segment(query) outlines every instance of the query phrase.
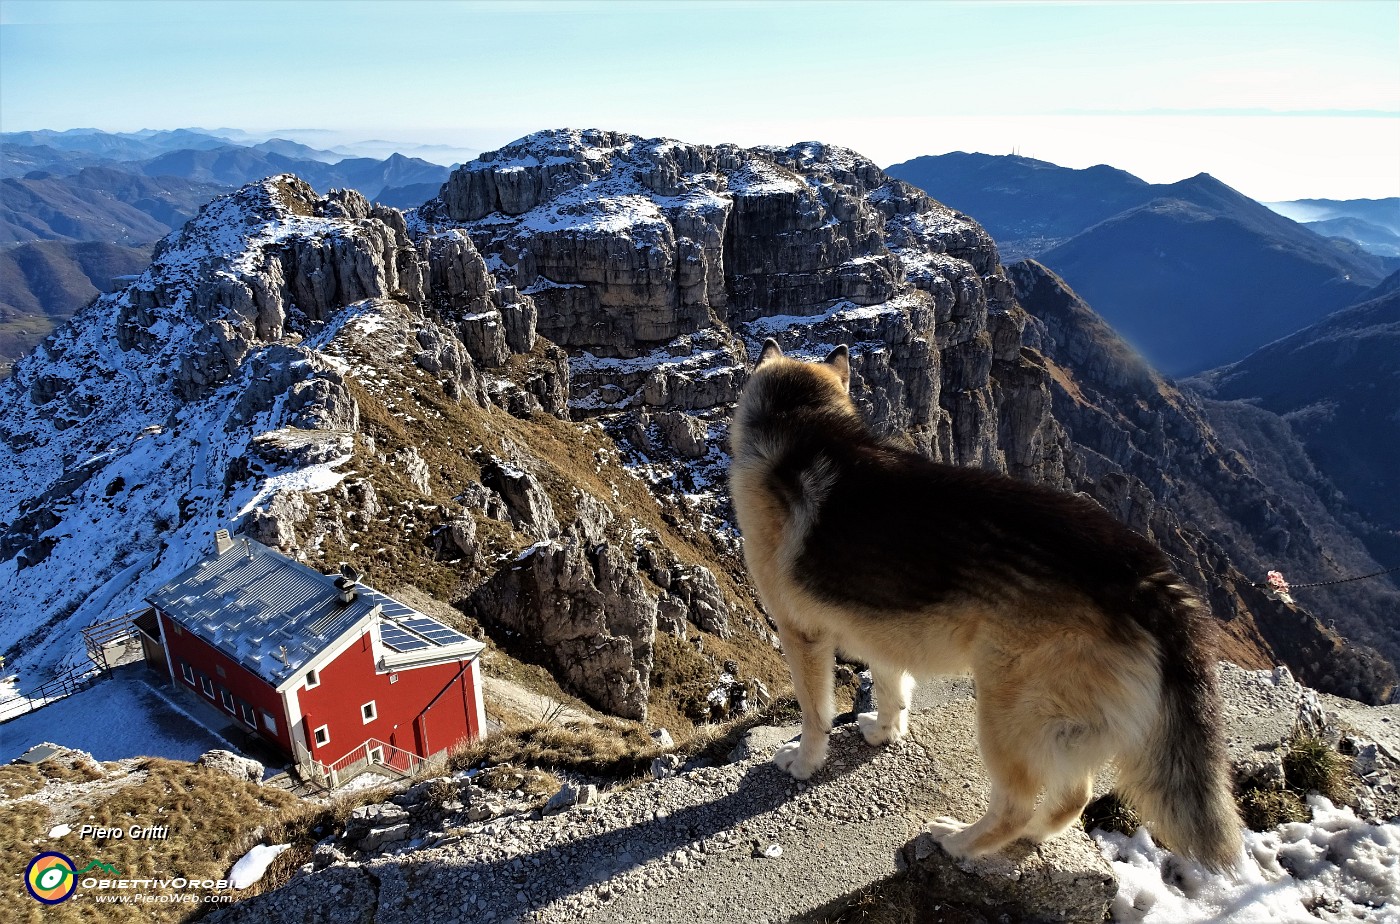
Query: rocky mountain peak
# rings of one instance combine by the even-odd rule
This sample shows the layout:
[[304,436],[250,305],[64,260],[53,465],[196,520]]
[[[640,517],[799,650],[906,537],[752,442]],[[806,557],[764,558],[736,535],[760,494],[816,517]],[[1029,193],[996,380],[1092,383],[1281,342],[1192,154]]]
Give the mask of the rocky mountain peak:
[[[69,642],[98,615],[137,604],[145,591],[192,563],[218,527],[233,527],[309,561],[355,558],[401,582],[425,583],[462,613],[463,626],[548,669],[568,690],[617,715],[707,715],[696,677],[729,675],[739,683],[778,681],[770,629],[746,585],[725,490],[727,421],[753,352],[769,336],[795,356],[822,356],[840,342],[852,346],[852,394],[876,428],[935,458],[1088,492],[1175,552],[1199,583],[1226,558],[1193,524],[1222,514],[1191,506],[1214,443],[1194,409],[1034,270],[1007,273],[983,228],[845,149],[813,142],[782,148],[695,145],[612,132],[559,130],[535,134],[456,169],[436,199],[406,217],[345,190],[319,196],[294,176],[275,176],[218,199],[160,247],[150,268],[126,290],[103,298],[24,360],[0,390],[0,464],[15,475],[0,488],[0,590],[33,618],[0,624],[0,643],[33,665],[82,656]],[[1209,586],[1222,613],[1233,619],[1254,602],[1228,577]],[[1238,619],[1241,659],[1261,665],[1271,648],[1256,625]],[[1303,630],[1298,656],[1317,660],[1340,641]],[[1292,514],[1273,504],[1268,525],[1289,526]]]

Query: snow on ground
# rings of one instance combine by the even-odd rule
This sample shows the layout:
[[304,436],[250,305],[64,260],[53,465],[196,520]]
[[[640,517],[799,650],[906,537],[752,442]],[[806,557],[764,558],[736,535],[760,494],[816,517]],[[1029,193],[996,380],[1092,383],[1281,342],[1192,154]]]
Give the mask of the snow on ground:
[[886,315],[905,312],[916,304],[918,300],[907,296],[898,296],[890,301],[873,305],[862,306],[850,301],[840,301],[818,314],[812,315],[774,315],[761,317],[744,325],[746,333],[755,340],[759,337],[781,334],[794,328],[808,327],[830,322],[838,323],[870,320]]
[[250,849],[244,856],[235,863],[229,875],[229,879],[233,888],[241,890],[249,887],[261,880],[267,868],[278,855],[290,848],[291,844],[265,845],[259,844]]
[[88,752],[100,762],[146,756],[192,761],[213,748],[231,749],[231,745],[181,711],[141,680],[131,677],[114,677],[0,726],[0,762],[8,762],[38,743],[49,742]]
[[[7,658],[6,670],[21,672],[18,692],[27,693],[64,670],[88,663],[80,630],[94,621],[114,617],[143,605],[144,596],[208,554],[215,529],[237,526],[237,519],[275,490],[316,491],[332,488],[345,475],[334,470],[342,459],[303,469],[234,477],[248,462],[251,439],[283,425],[285,397],[247,421],[239,407],[251,387],[285,346],[261,347],[243,361],[232,377],[207,398],[181,403],[169,383],[205,324],[188,310],[195,291],[215,277],[254,274],[289,237],[340,238],[354,234],[353,222],[293,215],[281,204],[274,179],[219,199],[162,244],[159,255],[133,288],[105,296],[22,361],[0,388],[2,428],[25,439],[0,440],[0,519],[34,541],[33,561],[28,551],[0,562],[0,589],[9,607],[0,623],[0,650]],[[136,291],[162,291],[148,349],[125,349],[118,322],[133,307]],[[309,345],[318,368],[330,339],[347,324],[363,332],[383,323],[371,302],[350,306]],[[64,399],[36,403],[30,393],[35,382],[53,384]],[[345,366],[343,360],[325,359],[325,367]]]
[[1312,924],[1318,921],[1400,924],[1400,823],[1370,824],[1358,818],[1349,807],[1337,807],[1321,796],[1311,796],[1312,823],[1288,823],[1271,832],[1245,832],[1245,855],[1238,877],[1212,873],[1194,862],[1176,856],[1153,844],[1144,828],[1132,837],[1097,830],[1093,835],[1118,878],[1119,889],[1111,907],[1112,920],[1126,924]]

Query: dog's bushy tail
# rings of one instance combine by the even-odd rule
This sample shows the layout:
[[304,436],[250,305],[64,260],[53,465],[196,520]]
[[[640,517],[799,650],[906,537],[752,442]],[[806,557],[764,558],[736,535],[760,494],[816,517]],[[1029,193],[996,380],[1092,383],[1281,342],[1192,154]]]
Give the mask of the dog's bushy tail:
[[1206,639],[1215,625],[1196,596],[1173,573],[1155,575],[1142,583],[1137,598],[1136,615],[1157,643],[1161,679],[1157,707],[1146,744],[1139,752],[1119,755],[1123,793],[1146,819],[1152,831],[1167,848],[1219,871],[1233,866],[1242,842],[1240,818],[1232,794],[1229,764],[1222,736],[1220,706],[1213,649]]

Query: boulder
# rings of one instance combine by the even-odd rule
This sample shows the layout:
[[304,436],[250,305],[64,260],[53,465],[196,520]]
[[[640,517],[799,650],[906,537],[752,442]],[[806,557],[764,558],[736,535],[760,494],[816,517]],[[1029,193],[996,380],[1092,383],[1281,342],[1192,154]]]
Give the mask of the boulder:
[[396,451],[389,456],[389,463],[402,472],[408,481],[425,497],[431,497],[430,471],[426,462],[415,446],[408,446]]
[[956,861],[926,832],[901,848],[901,857],[915,891],[951,904],[973,907],[990,919],[1007,916],[1018,921],[1101,923],[1119,887],[1111,867],[1095,846],[1084,837],[1056,837],[1034,848],[1020,843],[994,855],[971,861]]
[[379,827],[369,830],[358,842],[359,849],[365,852],[377,851],[387,844],[405,840],[409,837],[410,826],[407,822],[383,827]]
[[351,841],[360,841],[373,829],[389,829],[399,825],[406,825],[410,817],[407,810],[391,802],[386,802],[359,806],[353,809],[346,823],[345,838]]
[[196,765],[227,775],[236,779],[252,782],[260,782],[265,768],[261,763],[226,750],[216,749],[203,754],[196,760]]

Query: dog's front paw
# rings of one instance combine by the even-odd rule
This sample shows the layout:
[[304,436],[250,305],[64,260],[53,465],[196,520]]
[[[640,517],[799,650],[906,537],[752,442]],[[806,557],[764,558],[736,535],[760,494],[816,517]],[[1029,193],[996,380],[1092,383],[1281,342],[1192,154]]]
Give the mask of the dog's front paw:
[[824,763],[826,756],[826,746],[817,747],[801,741],[787,743],[777,748],[772,761],[781,769],[786,771],[799,780],[807,780]]
[[925,829],[949,855],[958,860],[967,859],[971,854],[966,845],[964,833],[971,825],[949,816],[940,816],[926,825]]
[[892,726],[885,726],[880,724],[878,712],[858,714],[857,723],[866,742],[876,746],[897,743],[904,736],[904,729],[897,724]]

